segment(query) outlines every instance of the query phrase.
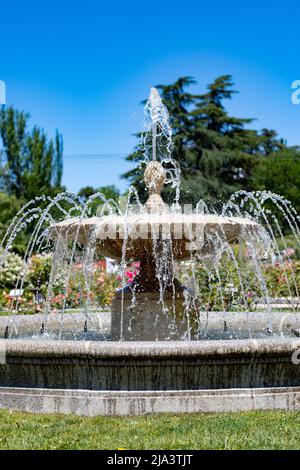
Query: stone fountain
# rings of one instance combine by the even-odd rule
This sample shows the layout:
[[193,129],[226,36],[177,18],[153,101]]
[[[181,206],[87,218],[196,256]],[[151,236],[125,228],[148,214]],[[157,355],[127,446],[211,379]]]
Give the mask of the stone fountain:
[[[38,219],[27,250],[29,254],[46,238],[50,245],[54,243],[53,265],[43,315],[18,315],[18,299],[10,317],[0,317],[0,358],[0,407],[35,412],[56,412],[89,415],[132,415],[166,412],[193,412],[238,411],[254,409],[300,409],[300,340],[291,334],[299,327],[299,313],[295,307],[289,312],[271,312],[266,285],[261,275],[257,246],[264,248],[269,242],[276,249],[276,240],[270,224],[266,224],[271,233],[267,233],[260,221],[266,221],[266,213],[256,194],[247,193],[244,199],[251,202],[252,211],[242,211],[235,200],[243,194],[234,195],[220,215],[179,209],[177,197],[175,207],[166,205],[161,195],[164,184],[178,182],[176,166],[170,155],[171,135],[167,113],[156,90],[152,91],[146,107],[150,113],[151,155],[145,162],[144,180],[149,196],[147,202],[133,210],[127,205],[124,213],[87,217],[89,207],[70,194],[59,195],[42,211],[29,204],[7,231],[2,258],[8,252],[17,233],[34,217]],[[87,314],[88,303],[81,313],[68,313],[64,301],[61,313],[53,314],[50,310],[53,282],[67,252],[66,285],[74,268],[73,257],[77,244],[83,254],[85,277],[87,284],[92,259],[101,255],[118,260],[123,267],[129,259],[141,262],[139,272],[132,283],[115,292],[108,321],[112,341],[90,341],[88,335],[75,342],[60,338],[64,324],[69,333],[80,327],[84,336],[89,334],[89,328],[101,330],[103,325],[96,314]],[[223,253],[228,253],[234,264],[236,260],[231,243],[244,242],[252,254],[252,265],[265,291],[265,301],[268,311],[240,311],[200,312],[196,294],[176,279],[174,264],[197,259],[213,266],[217,265]],[[263,194],[262,201],[272,199],[285,210],[289,224],[300,244],[300,232],[297,219],[289,205],[278,196]],[[231,338],[203,340],[201,320],[203,315],[212,332],[231,333]],[[57,221],[51,215],[51,207],[60,207],[61,201],[72,206],[68,211],[62,208],[63,220]],[[21,279],[16,286],[22,289],[27,263],[25,259]],[[166,142],[166,159],[159,144],[159,137]],[[81,214],[73,218],[73,210]],[[270,319],[273,325],[266,328]]]

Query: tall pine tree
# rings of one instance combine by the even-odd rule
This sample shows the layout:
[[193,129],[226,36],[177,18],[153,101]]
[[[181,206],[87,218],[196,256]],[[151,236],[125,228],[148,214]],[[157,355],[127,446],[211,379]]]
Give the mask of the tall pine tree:
[[[231,99],[237,92],[233,87],[232,77],[228,75],[223,75],[207,86],[207,91],[203,94],[193,94],[186,91],[189,86],[196,83],[192,77],[179,78],[174,84],[158,86],[163,101],[169,111],[174,143],[173,157],[180,165],[182,174],[181,195],[181,201],[187,203],[195,203],[201,198],[215,206],[222,200],[226,200],[234,191],[241,189],[256,189],[254,180],[255,168],[265,158],[274,155],[283,157],[290,149],[284,141],[278,137],[275,131],[267,129],[260,131],[250,129],[249,125],[253,123],[253,119],[230,116],[225,107],[225,101]],[[138,166],[123,176],[136,186],[142,199],[146,199],[142,177],[142,169]],[[134,153],[127,157],[128,161],[141,161],[143,157],[141,150],[138,146]],[[165,196],[169,201],[173,198],[168,192]],[[293,154],[299,153],[299,149],[293,149]]]
[[60,190],[61,186],[62,170],[62,158],[63,148],[62,137],[56,130],[56,136],[54,140],[48,139],[43,129],[41,129],[35,126],[31,131],[27,129],[29,116],[28,114],[17,110],[13,107],[0,109],[0,135],[2,139],[3,147],[0,172],[1,187],[9,194],[28,200],[38,195],[43,194],[50,195],[55,193]]

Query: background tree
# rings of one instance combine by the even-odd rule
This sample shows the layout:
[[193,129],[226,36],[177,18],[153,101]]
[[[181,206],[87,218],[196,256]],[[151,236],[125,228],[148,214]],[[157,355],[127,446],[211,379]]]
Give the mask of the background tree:
[[[1,242],[14,217],[21,208],[24,202],[13,195],[10,196],[0,191],[0,240]],[[25,232],[20,232],[14,244],[14,251],[18,253],[24,253],[26,241],[28,240],[27,233]]]
[[[108,186],[103,186],[96,189],[90,186],[83,187],[79,190],[78,195],[86,202],[91,196],[97,194],[95,193],[100,193],[104,195],[107,200],[112,200],[118,202],[120,196],[120,192],[115,185],[110,185]],[[96,215],[99,209],[103,202],[100,197],[95,197],[89,205],[90,215]]]
[[[13,107],[0,108],[0,137],[2,141],[2,148],[0,152],[0,234],[1,240],[15,215],[27,201],[41,195],[53,196],[62,190],[61,184],[63,165],[62,159],[63,153],[63,147],[62,136],[56,131],[55,139],[48,139],[43,129],[34,126],[30,131],[28,127],[29,114],[18,110]],[[23,254],[32,230],[31,223],[19,233],[14,243],[13,251]]]
[[97,189],[91,186],[87,186],[80,189],[78,193],[78,194],[84,201],[88,201],[89,197],[97,193],[98,192],[102,193],[107,199],[114,199],[112,200],[118,201],[118,200],[120,196],[120,192],[118,188],[114,185],[107,185],[109,186],[104,186],[100,187]]
[[[300,166],[297,159],[300,155],[299,147],[287,147],[286,142],[278,137],[275,131],[267,129],[259,131],[249,127],[253,123],[253,119],[230,116],[225,107],[225,101],[233,98],[237,91],[233,89],[233,84],[231,75],[223,75],[207,86],[207,91],[203,94],[197,94],[187,93],[186,88],[195,83],[193,77],[184,77],[177,80],[174,84],[158,86],[163,101],[170,113],[170,123],[173,129],[174,137],[174,148],[173,157],[180,165],[182,174],[181,195],[181,202],[195,203],[202,198],[211,205],[218,206],[222,200],[226,200],[234,192],[241,189],[249,190],[262,189],[268,189],[277,191],[276,175],[267,181],[263,179],[264,165],[271,168],[273,159],[269,163],[265,163],[267,159],[274,157],[280,159],[292,154],[299,174]],[[142,200],[146,197],[145,189],[142,179],[143,169],[139,165],[122,176],[137,187]],[[126,158],[129,162],[140,162],[143,158],[141,149],[137,146],[135,151]],[[289,191],[292,201],[299,200],[300,190],[295,192]],[[172,200],[173,195],[165,194],[166,199]],[[287,192],[282,184],[283,196]]]
[[286,151],[284,154],[277,155],[276,153],[270,154],[269,157],[261,160],[259,165],[255,168],[252,174],[251,179],[253,186],[256,190],[268,190],[283,196],[287,199],[292,202],[299,215],[300,213],[300,162],[299,151],[296,147],[295,150]]
[[34,126],[32,130],[28,130],[28,124],[29,114],[17,110],[13,107],[9,107],[0,109],[0,135],[2,139],[3,148],[0,174],[1,186],[7,193],[28,200],[40,194],[52,195],[61,190],[63,144],[61,135],[56,130],[56,135],[54,140],[48,139],[43,129]]

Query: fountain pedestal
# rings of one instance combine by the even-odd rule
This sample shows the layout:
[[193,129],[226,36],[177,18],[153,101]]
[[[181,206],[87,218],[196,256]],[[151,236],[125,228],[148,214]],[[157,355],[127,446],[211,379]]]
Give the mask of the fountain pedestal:
[[147,258],[142,257],[140,261],[140,273],[131,285],[117,291],[112,303],[111,320],[111,332],[112,340],[139,341],[156,341],[175,340],[196,339],[197,334],[195,310],[191,305],[191,292],[174,278],[172,264],[168,266],[167,275],[162,283],[157,278],[156,264],[153,256]]
[[[163,240],[158,230],[158,238],[154,238],[151,251],[143,250],[141,245],[140,266],[140,273],[135,280],[134,284],[117,292],[112,304],[112,315],[111,332],[112,340],[139,341],[158,341],[173,340],[196,339],[195,322],[195,314],[190,302],[190,292],[174,278],[173,269],[174,260],[171,240]],[[159,214],[163,220],[168,218],[168,208],[160,196],[166,177],[165,170],[158,161],[151,161],[147,166],[144,176],[144,180],[149,193],[148,199],[145,206],[149,214]]]
[[176,292],[174,297],[174,293],[170,292],[165,293],[163,303],[160,301],[158,292],[140,292],[135,294],[135,302],[133,302],[131,293],[118,292],[112,303],[111,324],[111,330],[112,340],[137,341],[152,341],[183,340],[195,335],[188,328],[188,320],[186,316],[183,305],[185,300],[183,293]]

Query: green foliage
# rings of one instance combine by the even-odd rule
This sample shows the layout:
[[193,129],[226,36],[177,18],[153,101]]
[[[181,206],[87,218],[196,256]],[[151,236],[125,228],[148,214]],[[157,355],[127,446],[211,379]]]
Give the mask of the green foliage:
[[70,278],[68,283],[66,283],[66,277],[62,275],[63,280],[61,285],[54,288],[54,295],[51,301],[51,308],[60,310],[64,304],[66,308],[82,308],[87,302],[89,306],[102,307],[110,306],[116,288],[120,285],[116,275],[107,273],[105,269],[105,262],[102,260],[94,263],[92,274],[90,278],[89,285],[87,286],[85,281],[81,264],[74,264]]
[[84,187],[79,190],[78,195],[79,196],[85,201],[86,201],[93,195],[97,193],[102,193],[105,197],[107,200],[111,199],[117,202],[120,196],[120,192],[116,186],[114,185],[107,185],[109,186],[104,186],[98,188],[98,189],[91,187],[93,186],[88,186]]
[[[52,256],[47,254],[42,255],[33,255],[30,260],[29,265],[29,269],[27,281],[29,287],[32,291],[41,293],[46,296],[52,265]],[[58,283],[53,287],[56,288]]]
[[[23,199],[20,199],[13,195],[10,196],[3,192],[0,192],[0,240],[2,240],[5,234],[13,219],[17,213],[21,208],[25,202]],[[25,232],[20,232],[17,237],[14,244],[14,251],[17,253],[24,253],[25,248],[27,240],[27,236]]]
[[[296,260],[291,261],[288,258],[280,263],[276,262],[274,264],[266,263],[261,263],[260,269],[262,278],[264,279],[265,285],[261,281],[257,271],[254,267],[252,262],[245,256],[241,258],[237,256],[236,263],[227,257],[223,257],[216,266],[206,266],[200,263],[194,271],[198,288],[198,304],[201,311],[240,311],[255,310],[257,302],[259,303],[268,296],[272,299],[283,298],[299,298],[300,288],[300,261]],[[186,276],[191,274],[188,267],[181,274],[183,283],[186,283]]]
[[[110,305],[116,288],[120,287],[120,280],[116,274],[107,273],[104,260],[100,260],[93,263],[89,286],[87,286],[84,276],[82,263],[73,263],[71,274],[68,280],[69,264],[61,264],[58,274],[56,274],[54,281],[51,287],[51,293],[50,306],[52,310],[59,310],[64,306],[67,308],[72,308],[83,307],[87,301],[89,305],[97,307],[105,307]],[[18,312],[28,314],[35,313],[43,309],[44,302],[35,303],[35,298],[37,294],[41,294],[46,300],[52,265],[52,254],[44,254],[34,255],[26,262],[18,255],[14,253],[9,253],[6,258],[0,272],[0,304],[2,308],[9,309],[13,306],[13,302],[9,295],[10,290],[20,288],[22,283],[23,294],[18,301]],[[130,283],[136,273],[137,266],[133,265],[131,271],[129,268],[125,276]]]
[[97,190],[91,186],[87,186],[82,188],[78,191],[78,196],[79,196],[85,201],[87,201],[89,198],[91,196],[97,192]]
[[4,264],[1,268],[0,275],[0,302],[1,306],[8,309],[15,305],[9,295],[10,290],[22,287],[23,293],[19,300],[19,312],[27,314],[34,313],[37,311],[37,306],[35,302],[35,295],[39,293],[46,296],[51,269],[51,256],[46,254],[42,255],[33,255],[27,264],[20,255],[13,253],[9,253],[6,258]]
[[[237,256],[237,265],[226,257],[219,262],[217,268],[199,264],[194,271],[198,287],[198,304],[201,311],[233,311],[254,310],[256,302],[266,297],[266,293],[251,262],[246,256],[240,259]],[[52,286],[51,310],[60,310],[65,304],[65,308],[81,308],[86,304],[96,307],[105,307],[110,305],[116,289],[120,286],[120,279],[117,275],[106,272],[104,259],[93,263],[89,285],[86,284],[81,263],[74,263],[67,283],[69,267],[67,263],[61,266]],[[43,303],[36,305],[35,300],[36,294],[42,294],[46,299],[52,264],[52,258],[51,254],[33,255],[26,264],[19,255],[10,252],[0,273],[0,303],[3,308],[11,309],[12,301],[8,294],[11,289],[20,288],[20,279],[23,278],[23,294],[19,302],[18,312],[29,314],[43,309]],[[290,297],[299,297],[300,287],[300,261],[288,261],[272,264],[262,263],[261,271],[266,283],[268,294],[271,298]],[[129,265],[125,274],[126,282],[131,284],[139,268],[138,262]],[[181,272],[181,279],[184,285],[188,279],[184,276],[191,275],[188,264]],[[242,279],[243,287],[240,282]]]
[[32,130],[27,130],[28,124],[29,114],[17,110],[13,107],[9,107],[0,109],[0,133],[4,149],[2,157],[0,179],[2,188],[9,194],[27,200],[31,199],[38,195],[44,194],[51,195],[56,194],[61,188],[62,166],[62,157],[63,147],[61,135],[56,130],[56,135],[54,140],[48,140],[46,135],[43,129],[34,126]]
[[[0,235],[2,239],[14,216],[26,202],[40,195],[54,196],[62,191],[61,183],[63,164],[62,160],[63,148],[62,136],[56,131],[55,139],[48,139],[43,129],[34,126],[30,131],[28,127],[29,114],[17,110],[13,107],[0,108],[0,134],[3,148],[0,152],[1,159],[0,164]],[[24,254],[32,229],[30,224],[17,237],[14,244],[14,250],[18,253]]]
[[276,153],[272,154],[266,158],[261,159],[259,163],[253,170],[251,178],[251,183],[254,190],[269,190],[283,196],[290,201],[291,201],[298,213],[300,213],[300,157],[298,149],[278,155]]
[[90,186],[83,187],[79,190],[78,195],[86,202],[91,196],[95,196],[89,202],[89,216],[93,215],[97,215],[101,213],[101,209],[103,208],[103,201],[99,194],[97,197],[96,194],[100,192],[109,203],[110,207],[113,207],[113,202],[119,203],[118,202],[121,195],[119,190],[113,184],[108,186],[102,186],[97,189]]

